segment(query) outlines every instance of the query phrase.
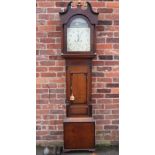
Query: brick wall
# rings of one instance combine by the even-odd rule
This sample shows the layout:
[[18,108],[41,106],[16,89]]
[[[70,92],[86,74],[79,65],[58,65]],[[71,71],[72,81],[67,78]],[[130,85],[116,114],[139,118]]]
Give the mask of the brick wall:
[[[54,143],[63,143],[63,125],[62,123],[66,113],[65,108],[65,60],[60,56],[61,52],[61,31],[59,13],[61,9],[66,7],[69,1],[65,0],[37,0],[37,5],[36,9],[37,13],[37,18],[36,20],[37,24],[36,37],[37,41],[36,49],[37,47],[36,56],[36,67],[37,77],[36,81],[37,95],[37,102],[36,107],[37,111],[36,126],[36,134],[37,144]],[[118,48],[119,43],[118,34],[119,29],[118,14],[118,0],[89,0],[91,3],[94,10],[95,11],[99,12],[99,22],[97,26],[97,57],[93,61],[92,93],[93,115],[96,121],[96,144],[113,144],[118,143],[118,121],[119,99],[119,81],[118,77],[119,72],[118,68],[119,62],[119,52]]]

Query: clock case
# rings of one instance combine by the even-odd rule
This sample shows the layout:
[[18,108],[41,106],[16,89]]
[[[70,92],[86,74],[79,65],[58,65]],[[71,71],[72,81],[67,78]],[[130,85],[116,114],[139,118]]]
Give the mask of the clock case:
[[[96,31],[95,26],[98,22],[97,16],[98,18],[98,13],[97,13],[93,11],[90,3],[88,2],[87,1],[87,6],[84,10],[81,6],[82,5],[78,5],[77,8],[72,8],[72,2],[70,2],[67,7],[65,11],[59,13],[60,15],[62,27],[62,41],[61,39],[62,45],[62,56],[65,58],[69,57],[76,58],[94,58],[96,54],[95,55],[96,47],[95,49],[96,37]],[[78,51],[70,52],[72,51],[67,51],[67,29],[72,21],[73,20],[78,17],[83,18],[85,20],[86,20],[89,26],[90,30],[90,51]]]
[[[62,27],[62,56],[66,61],[66,113],[66,117],[63,122],[64,134],[64,151],[79,150],[84,150],[95,151],[95,121],[92,116],[92,106],[91,102],[92,84],[92,58],[95,58],[96,54],[96,47],[95,49],[96,41],[96,29],[95,27],[98,22],[98,14],[92,10],[91,3],[87,2],[87,9],[82,9],[81,5],[78,5],[76,9],[71,7],[72,2],[70,2],[64,12],[60,12],[60,15]],[[75,17],[80,17],[84,19],[88,22],[90,29],[91,35],[91,39],[90,43],[91,51],[83,51],[81,52],[77,51],[71,52],[67,51],[67,28],[73,19],[77,18]],[[75,101],[70,100],[73,94],[74,95]]]

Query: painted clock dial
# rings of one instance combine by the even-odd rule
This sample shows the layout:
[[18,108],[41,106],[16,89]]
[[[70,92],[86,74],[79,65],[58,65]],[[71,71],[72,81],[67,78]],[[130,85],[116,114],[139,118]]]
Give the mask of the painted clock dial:
[[83,52],[81,51],[86,52],[86,51],[89,52],[90,50],[90,29],[87,22],[82,18],[77,18],[73,20],[70,25],[67,29],[67,51],[70,52],[74,52],[76,51]]

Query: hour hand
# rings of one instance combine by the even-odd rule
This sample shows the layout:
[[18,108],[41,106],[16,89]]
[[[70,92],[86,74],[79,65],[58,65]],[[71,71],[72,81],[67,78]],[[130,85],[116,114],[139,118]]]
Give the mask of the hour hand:
[[79,43],[80,36],[78,34],[78,41]]

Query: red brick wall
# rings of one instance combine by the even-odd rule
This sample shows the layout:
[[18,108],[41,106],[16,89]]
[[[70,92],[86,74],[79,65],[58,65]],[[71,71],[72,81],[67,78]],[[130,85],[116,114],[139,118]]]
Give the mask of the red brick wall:
[[[36,107],[37,111],[36,128],[37,144],[54,143],[63,143],[63,125],[62,123],[66,113],[65,108],[65,60],[61,56],[61,31],[59,13],[63,7],[66,7],[68,0],[37,0],[37,9],[36,7],[37,15],[37,30],[36,34],[37,44],[36,46],[37,50],[36,57],[37,69],[36,67],[37,77],[36,81],[37,85],[37,103]],[[118,84],[119,86],[118,76],[119,72],[118,67],[119,63],[118,56],[119,52],[118,47],[119,43],[118,34],[119,29],[118,22],[118,0],[89,0],[93,7],[94,11],[99,12],[99,22],[97,26],[97,57],[93,61],[93,84],[92,96],[93,104],[93,116],[96,121],[96,144],[113,144],[118,143],[118,127],[119,93]]]

